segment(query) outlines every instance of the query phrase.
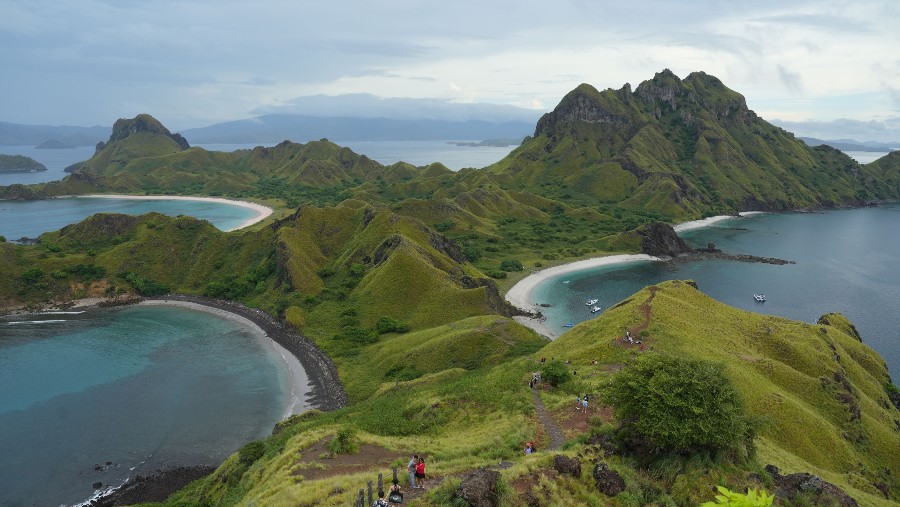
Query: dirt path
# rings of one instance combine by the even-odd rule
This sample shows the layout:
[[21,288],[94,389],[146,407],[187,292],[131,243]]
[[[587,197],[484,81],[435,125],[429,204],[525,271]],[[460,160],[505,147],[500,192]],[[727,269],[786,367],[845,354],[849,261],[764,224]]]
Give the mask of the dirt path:
[[538,393],[538,389],[532,389],[535,407],[536,411],[543,426],[550,439],[550,443],[546,450],[557,450],[562,446],[565,441],[564,435],[561,429],[552,418],[546,409]]

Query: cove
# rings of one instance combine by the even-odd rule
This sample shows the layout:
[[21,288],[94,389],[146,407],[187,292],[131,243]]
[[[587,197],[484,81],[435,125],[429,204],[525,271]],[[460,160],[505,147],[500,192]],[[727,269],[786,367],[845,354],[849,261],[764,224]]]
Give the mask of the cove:
[[271,210],[261,206],[219,199],[186,198],[180,197],[74,197],[29,201],[0,201],[0,234],[11,240],[23,238],[35,238],[43,233],[60,229],[64,226],[78,222],[91,215],[98,213],[119,213],[133,215],[157,212],[171,216],[186,215],[209,221],[219,229],[227,231],[244,227],[266,216]]
[[[584,303],[590,299],[598,299],[598,304],[605,310],[646,286],[672,279],[693,279],[700,290],[723,303],[742,309],[811,323],[827,312],[841,312],[855,324],[864,342],[880,353],[895,377],[900,371],[900,316],[896,311],[900,304],[900,230],[900,205],[890,204],[877,207],[812,213],[765,214],[717,222],[711,226],[682,233],[682,238],[695,247],[713,243],[723,251],[792,260],[797,263],[784,266],[721,260],[703,260],[673,263],[641,261],[563,274],[549,278],[535,288],[531,295],[534,302],[552,305],[541,308],[547,328],[562,332],[566,323],[577,323],[596,317]],[[768,301],[758,304],[753,298],[753,293],[765,293]]]
[[248,441],[266,436],[291,404],[292,380],[281,356],[264,335],[242,322],[186,308],[141,305],[115,309],[93,309],[0,317],[0,456],[0,505],[54,505],[78,503],[92,495],[95,481],[116,487],[133,474],[147,475],[159,468],[181,465],[217,464]]

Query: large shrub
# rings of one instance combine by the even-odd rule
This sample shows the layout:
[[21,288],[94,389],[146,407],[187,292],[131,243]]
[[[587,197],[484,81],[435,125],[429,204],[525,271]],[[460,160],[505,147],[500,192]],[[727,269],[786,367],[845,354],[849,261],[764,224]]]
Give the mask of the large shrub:
[[723,365],[705,361],[653,355],[646,356],[614,377],[604,393],[605,402],[613,406],[621,426],[619,434],[623,441],[636,451],[650,454],[681,453],[728,450],[752,450],[752,433],[748,417],[739,394],[725,373]]
[[565,364],[559,361],[552,361],[543,365],[541,372],[541,379],[546,382],[555,387],[571,380],[572,376]]

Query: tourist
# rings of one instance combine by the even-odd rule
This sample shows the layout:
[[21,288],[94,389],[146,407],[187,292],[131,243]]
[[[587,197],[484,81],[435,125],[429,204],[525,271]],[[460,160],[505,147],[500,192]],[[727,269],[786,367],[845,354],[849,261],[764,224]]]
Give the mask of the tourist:
[[585,414],[588,414],[588,396],[589,395],[585,394],[582,401],[582,408]]
[[576,402],[575,404],[576,412],[578,412],[580,411],[582,406],[582,402],[581,398],[577,395],[576,396]]
[[419,458],[417,454],[413,454],[412,459],[408,462],[409,484],[410,488],[417,488],[417,483],[415,474],[416,470],[416,466]]
[[529,443],[527,443],[525,447],[524,452],[527,455],[531,454],[534,452],[533,445],[530,441]]
[[384,491],[379,491],[378,494],[378,498],[377,500],[373,502],[372,507],[389,507],[388,503],[385,499],[385,495]]
[[403,494],[401,488],[397,479],[394,479],[388,495],[388,502],[391,504],[403,504]]
[[415,467],[415,476],[419,489],[424,489],[425,485],[425,462],[423,457],[419,457],[417,463]]

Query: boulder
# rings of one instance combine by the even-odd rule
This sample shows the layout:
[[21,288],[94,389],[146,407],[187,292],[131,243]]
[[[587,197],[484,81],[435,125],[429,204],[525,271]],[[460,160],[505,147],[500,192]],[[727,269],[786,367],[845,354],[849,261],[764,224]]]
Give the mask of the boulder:
[[594,480],[598,490],[607,496],[613,497],[625,490],[626,485],[624,480],[618,472],[609,469],[605,462],[597,462],[594,468],[593,473]]
[[641,245],[642,253],[653,256],[677,257],[681,255],[692,253],[693,249],[687,245],[685,241],[679,237],[670,225],[660,222],[652,222],[637,229],[636,232],[641,239]]
[[807,496],[813,496],[812,500],[815,505],[833,505],[841,507],[858,507],[858,503],[840,488],[812,474],[806,473],[798,473],[786,475],[780,475],[779,469],[772,465],[768,465],[764,468],[772,477],[775,484],[775,495],[780,498],[791,501],[799,493],[803,493]]
[[481,468],[469,473],[463,477],[460,484],[455,493],[455,497],[464,500],[469,506],[476,507],[495,507],[499,506],[499,500],[498,487],[500,479],[500,474],[498,471]]
[[581,476],[581,464],[579,460],[563,455],[555,455],[553,459],[553,465],[555,470],[561,474],[566,474],[571,475],[577,478]]

